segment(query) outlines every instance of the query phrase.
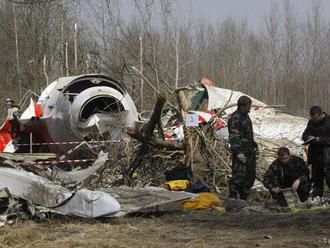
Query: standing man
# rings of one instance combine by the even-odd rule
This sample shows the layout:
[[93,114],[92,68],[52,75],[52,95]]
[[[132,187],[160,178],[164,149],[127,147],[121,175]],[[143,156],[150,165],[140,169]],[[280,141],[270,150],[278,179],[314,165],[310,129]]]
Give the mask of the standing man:
[[304,132],[303,133],[302,138],[307,145],[308,143],[308,164],[312,164],[312,179],[313,187],[312,196],[316,196],[323,197],[324,185],[324,176],[326,179],[326,183],[330,189],[330,117],[322,110],[320,106],[313,106],[310,110],[310,119]]
[[20,108],[17,104],[15,104],[14,100],[13,100],[9,98],[6,99],[6,104],[8,109],[7,118],[7,120],[17,120],[19,118],[19,114]]
[[228,120],[229,139],[232,155],[232,177],[229,182],[229,198],[247,200],[250,193],[250,190],[254,183],[256,175],[256,152],[258,147],[254,139],[252,124],[251,120],[248,114],[250,111],[252,102],[251,98],[242,95],[237,102],[237,109]]
[[265,186],[270,192],[273,199],[277,200],[277,203],[282,206],[286,206],[287,204],[283,192],[287,188],[291,188],[293,192],[297,192],[301,202],[306,201],[309,196],[310,188],[310,182],[309,171],[303,159],[299,157],[292,156],[289,149],[285,147],[281,147],[277,152],[278,157],[270,166],[267,170],[264,176],[263,182]]
[[14,100],[7,98],[6,101],[7,109],[8,107],[7,120],[9,121],[10,125],[10,131],[9,131],[13,139],[16,138],[17,135],[20,129],[20,124],[18,120],[19,118],[19,114],[20,108],[19,106],[15,104]]

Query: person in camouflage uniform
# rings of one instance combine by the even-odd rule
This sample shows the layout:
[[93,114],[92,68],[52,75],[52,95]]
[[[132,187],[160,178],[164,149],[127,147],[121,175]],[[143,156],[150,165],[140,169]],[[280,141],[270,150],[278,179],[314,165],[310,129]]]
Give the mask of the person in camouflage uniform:
[[286,205],[284,194],[281,192],[286,188],[291,188],[293,192],[297,192],[299,197],[302,202],[306,201],[309,196],[309,193],[311,189],[309,171],[303,159],[299,157],[290,155],[290,151],[287,147],[282,147],[277,151],[278,157],[270,166],[267,170],[264,176],[263,182],[265,186],[270,192],[273,199],[277,200],[278,203],[283,206]]
[[231,116],[228,121],[229,141],[232,154],[232,177],[229,182],[229,198],[233,198],[237,199],[239,198],[246,201],[250,193],[250,190],[254,183],[256,175],[256,152],[258,147],[254,139],[252,123],[248,114],[250,111],[252,102],[251,98],[242,95],[237,102],[237,109]]

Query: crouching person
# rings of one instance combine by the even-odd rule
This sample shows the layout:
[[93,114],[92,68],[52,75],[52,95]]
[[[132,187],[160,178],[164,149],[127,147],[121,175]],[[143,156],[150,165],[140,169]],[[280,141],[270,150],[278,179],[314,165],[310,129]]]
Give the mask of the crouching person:
[[282,206],[286,206],[286,201],[284,195],[282,191],[287,188],[291,188],[293,192],[297,192],[301,202],[306,201],[309,196],[310,190],[311,189],[309,171],[303,159],[299,157],[291,155],[289,149],[285,147],[280,147],[277,153],[278,157],[270,166],[265,173],[263,182],[266,188],[271,192],[272,198],[276,200],[278,204]]

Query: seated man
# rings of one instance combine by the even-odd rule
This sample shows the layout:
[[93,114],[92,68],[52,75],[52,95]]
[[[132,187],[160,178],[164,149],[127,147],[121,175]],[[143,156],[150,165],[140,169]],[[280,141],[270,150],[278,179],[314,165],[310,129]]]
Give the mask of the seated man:
[[286,201],[283,193],[281,192],[286,188],[291,188],[293,192],[297,192],[301,202],[306,201],[309,196],[310,190],[310,180],[309,171],[303,159],[302,158],[291,155],[289,149],[285,147],[280,147],[277,153],[278,158],[273,162],[265,173],[263,182],[265,186],[270,192],[273,198],[282,206],[286,206]]

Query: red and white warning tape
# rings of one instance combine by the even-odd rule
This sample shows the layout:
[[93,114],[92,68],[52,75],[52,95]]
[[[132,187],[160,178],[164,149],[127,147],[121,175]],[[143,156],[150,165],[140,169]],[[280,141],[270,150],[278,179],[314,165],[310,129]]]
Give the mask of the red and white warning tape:
[[[30,162],[27,164],[36,165],[43,165],[50,164],[55,165],[55,164],[72,163],[81,163],[95,161],[95,159],[81,159],[79,160],[57,160],[41,161],[36,161]],[[26,165],[26,162],[25,163]]]
[[[33,145],[31,146],[52,145],[57,145],[74,144],[80,144],[84,142],[85,141],[69,141],[67,142],[56,142],[40,143],[22,144],[14,144],[14,146],[28,146]],[[125,139],[121,140],[112,140],[94,141],[90,141],[84,143],[93,144],[101,144],[118,143],[127,143],[131,140],[129,139]]]

